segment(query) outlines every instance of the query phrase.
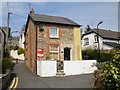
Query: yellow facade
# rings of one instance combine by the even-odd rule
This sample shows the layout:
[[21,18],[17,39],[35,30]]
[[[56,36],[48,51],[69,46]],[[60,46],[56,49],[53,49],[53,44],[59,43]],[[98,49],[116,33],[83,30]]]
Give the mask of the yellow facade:
[[82,60],[82,54],[81,41],[81,32],[80,27],[74,27],[74,60]]

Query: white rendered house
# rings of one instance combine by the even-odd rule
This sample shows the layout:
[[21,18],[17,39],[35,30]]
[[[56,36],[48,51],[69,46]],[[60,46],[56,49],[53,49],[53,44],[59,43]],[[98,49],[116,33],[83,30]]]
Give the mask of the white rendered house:
[[24,34],[24,30],[23,30],[20,36],[19,41],[19,47],[24,49],[24,45],[25,39]]
[[100,49],[106,50],[113,49],[118,49],[120,46],[120,37],[119,39],[120,31],[119,33],[114,31],[100,29],[99,28],[98,33],[97,33],[97,29],[94,29],[82,35],[82,48],[83,50],[88,49],[97,49],[98,47],[97,35],[99,36],[99,43]]

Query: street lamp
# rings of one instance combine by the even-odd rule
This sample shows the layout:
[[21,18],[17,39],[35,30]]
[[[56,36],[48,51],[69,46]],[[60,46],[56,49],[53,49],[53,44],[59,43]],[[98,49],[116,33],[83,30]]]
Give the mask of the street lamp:
[[97,35],[98,47],[98,62],[100,58],[100,50],[99,39],[99,35],[98,26],[104,22],[102,21],[100,21],[97,25]]

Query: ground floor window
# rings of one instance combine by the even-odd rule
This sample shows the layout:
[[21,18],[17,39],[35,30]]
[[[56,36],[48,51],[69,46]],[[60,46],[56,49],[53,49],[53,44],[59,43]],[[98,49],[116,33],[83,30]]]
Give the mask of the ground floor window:
[[59,45],[50,45],[49,49],[50,47],[50,59],[54,60],[57,59],[58,61],[59,57]]

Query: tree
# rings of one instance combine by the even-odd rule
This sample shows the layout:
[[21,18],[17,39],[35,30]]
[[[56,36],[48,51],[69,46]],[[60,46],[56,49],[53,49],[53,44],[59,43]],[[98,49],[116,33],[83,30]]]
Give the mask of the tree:
[[85,33],[86,33],[92,30],[88,24],[85,31]]
[[19,48],[17,52],[19,54],[17,55],[24,54],[24,49],[23,48]]

